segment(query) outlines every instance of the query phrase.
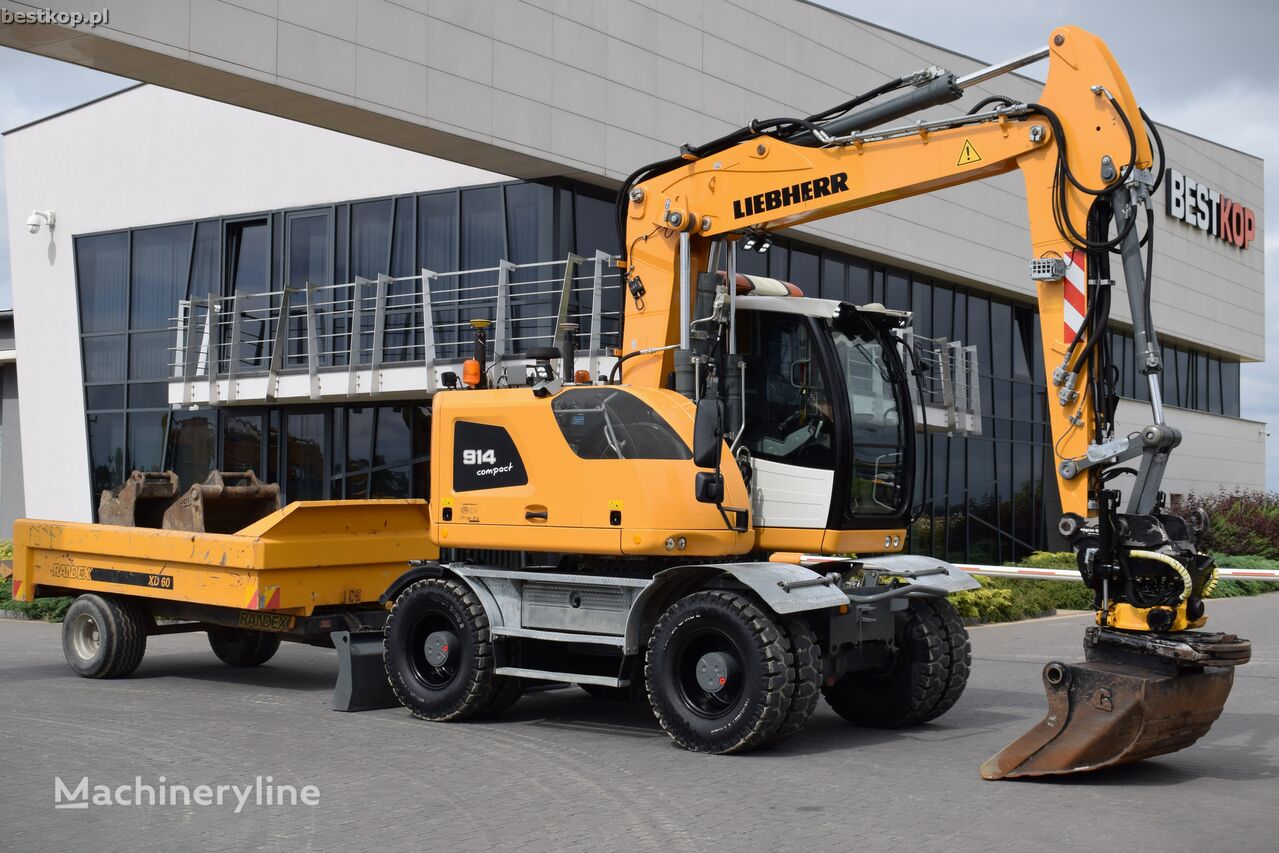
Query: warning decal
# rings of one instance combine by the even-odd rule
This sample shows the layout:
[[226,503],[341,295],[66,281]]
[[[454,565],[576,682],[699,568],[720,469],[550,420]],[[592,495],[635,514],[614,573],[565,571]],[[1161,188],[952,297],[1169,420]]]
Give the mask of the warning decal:
[[965,139],[956,165],[961,166],[981,161],[981,157],[973,146],[970,140]]

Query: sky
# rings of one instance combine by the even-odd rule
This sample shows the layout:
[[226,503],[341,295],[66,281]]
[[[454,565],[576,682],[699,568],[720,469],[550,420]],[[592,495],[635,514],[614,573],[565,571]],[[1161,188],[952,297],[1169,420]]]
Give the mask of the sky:
[[[1270,201],[1279,187],[1279,77],[1271,69],[1275,33],[1279,31],[1279,4],[1269,0],[1126,0],[1075,0],[1065,5],[1021,0],[985,0],[981,3],[931,0],[889,3],[878,0],[824,0],[822,5],[986,61],[1003,60],[1043,44],[1054,26],[1071,23],[1102,35],[1116,55],[1142,105],[1155,120],[1266,159],[1265,196]],[[0,47],[0,131],[128,86],[131,81]],[[1267,448],[1267,485],[1279,490],[1279,265],[1279,240],[1266,241],[1267,363],[1242,366],[1242,416],[1274,424]],[[10,306],[9,264],[4,205],[0,205],[0,306]],[[1279,234],[1279,203],[1266,204],[1265,234]],[[1026,69],[1031,76],[1044,73],[1042,65]],[[3,192],[3,172],[0,168],[0,197]]]

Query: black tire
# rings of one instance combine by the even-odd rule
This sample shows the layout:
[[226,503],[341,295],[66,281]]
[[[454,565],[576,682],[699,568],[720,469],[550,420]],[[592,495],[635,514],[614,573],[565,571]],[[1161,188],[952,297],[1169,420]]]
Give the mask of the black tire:
[[791,704],[780,726],[768,741],[770,745],[780,744],[804,728],[814,712],[821,697],[822,675],[820,651],[816,635],[807,619],[800,616],[787,618],[784,624],[785,632],[790,642],[793,658],[791,673],[793,692]]
[[[494,674],[494,657],[488,619],[480,602],[467,586],[452,578],[430,578],[413,583],[398,596],[385,627],[384,666],[396,698],[418,718],[435,721],[452,721],[474,717],[488,710],[505,681]],[[433,665],[428,657],[427,642],[434,644],[430,654],[443,656],[439,664]],[[442,634],[449,634],[448,642],[441,641]]]
[[841,717],[857,725],[878,728],[895,728],[919,724],[940,716],[956,702],[965,687],[971,662],[971,655],[967,633],[952,605],[944,599],[914,599],[898,629],[896,658],[888,670],[848,673],[831,686],[823,686],[822,691],[828,703]]
[[518,677],[494,676],[496,686],[488,706],[480,714],[485,717],[496,717],[509,709],[522,697],[524,690],[523,682]]
[[[649,700],[658,722],[679,746],[692,751],[725,754],[763,747],[777,731],[790,708],[794,686],[791,675],[793,662],[787,637],[775,622],[746,597],[729,591],[715,590],[694,593],[672,604],[659,619],[650,638],[645,670]],[[699,665],[704,665],[712,654],[725,667],[717,685],[707,690],[699,680]]]
[[222,627],[210,627],[207,632],[210,646],[217,657],[226,664],[235,667],[254,667],[264,664],[274,656],[280,647],[281,641],[279,635],[260,631]]
[[85,594],[76,598],[65,615],[62,627],[62,641],[64,654],[70,667],[80,676],[90,678],[119,678],[131,674],[140,664],[146,651],[148,614],[139,603],[125,598]]

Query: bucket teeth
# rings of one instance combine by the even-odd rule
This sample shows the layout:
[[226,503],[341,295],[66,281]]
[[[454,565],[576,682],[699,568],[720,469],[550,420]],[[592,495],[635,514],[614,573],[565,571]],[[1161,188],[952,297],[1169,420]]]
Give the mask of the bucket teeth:
[[983,764],[980,775],[989,780],[1080,773],[1182,750],[1204,736],[1221,713],[1233,685],[1234,666],[1249,659],[1250,643],[1229,635],[1184,633],[1160,637],[1093,628],[1086,643],[1089,661],[1073,664],[1051,661],[1042,672],[1049,710],[1043,721]]

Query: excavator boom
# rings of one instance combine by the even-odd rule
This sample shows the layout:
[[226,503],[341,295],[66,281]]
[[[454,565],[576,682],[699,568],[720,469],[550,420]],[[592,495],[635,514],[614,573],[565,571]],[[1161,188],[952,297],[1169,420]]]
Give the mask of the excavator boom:
[[[1046,722],[982,766],[987,779],[1077,772],[1178,750],[1204,734],[1225,705],[1234,667],[1248,659],[1248,642],[1232,636],[1195,634],[1206,620],[1203,601],[1216,582],[1213,561],[1194,544],[1205,518],[1182,519],[1167,510],[1160,483],[1169,455],[1182,437],[1165,419],[1160,393],[1161,356],[1150,308],[1151,273],[1142,248],[1155,239],[1151,209],[1157,129],[1147,121],[1116,61],[1100,38],[1072,26],[1052,32],[1047,47],[962,78],[928,67],[812,117],[757,122],[702,146],[684,146],[681,156],[640,169],[625,183],[617,210],[628,296],[624,332],[623,381],[635,386],[690,388],[694,398],[719,395],[724,363],[689,343],[698,305],[696,271],[715,268],[715,251],[727,241],[765,245],[772,231],[1016,171],[1024,176],[1030,237],[1027,265],[1037,293],[1057,478],[1063,513],[1057,529],[1074,547],[1083,579],[1095,592],[1096,619],[1083,664],[1050,663],[1044,674],[1051,707]],[[1130,435],[1115,432],[1116,400],[1106,340],[1113,288],[1111,256],[1122,266],[1141,372],[1149,383],[1151,425]],[[926,121],[907,120],[914,112],[956,100],[968,87],[1045,57],[1050,61],[1045,87],[1035,103],[989,97],[966,115]],[[1126,505],[1111,479],[1133,474]],[[1169,657],[1169,644],[1192,652]],[[1119,465],[1137,459],[1136,471]],[[722,289],[730,304],[735,288]]]

